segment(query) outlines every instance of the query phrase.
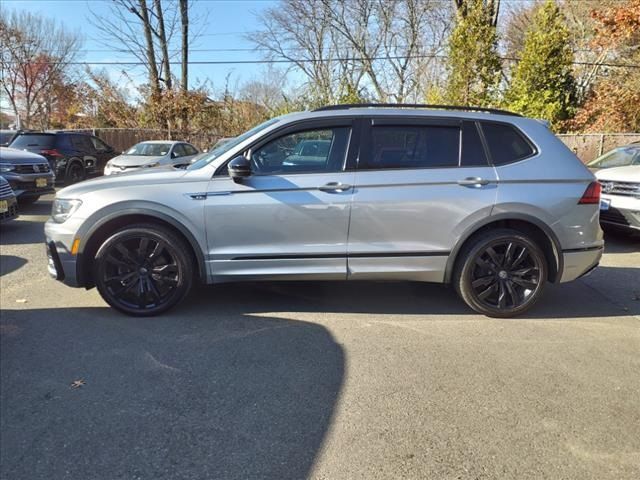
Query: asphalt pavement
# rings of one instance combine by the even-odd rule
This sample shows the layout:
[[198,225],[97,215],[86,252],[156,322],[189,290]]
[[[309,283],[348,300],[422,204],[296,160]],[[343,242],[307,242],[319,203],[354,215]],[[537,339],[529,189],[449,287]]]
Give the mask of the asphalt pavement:
[[523,317],[504,321],[473,314],[448,287],[415,283],[256,283],[197,288],[180,307],[156,319],[129,319],[107,307],[95,290],[71,289],[47,277],[42,225],[50,211],[50,197],[24,209],[20,220],[0,226],[0,479],[48,479],[397,479],[640,479],[640,239],[610,237],[602,265],[589,276],[569,284],[551,285],[535,309]]

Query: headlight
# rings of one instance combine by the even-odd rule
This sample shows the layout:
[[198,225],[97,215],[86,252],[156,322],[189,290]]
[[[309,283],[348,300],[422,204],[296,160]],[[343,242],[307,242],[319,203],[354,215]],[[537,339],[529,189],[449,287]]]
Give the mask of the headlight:
[[10,172],[15,170],[15,166],[11,164],[7,163],[0,163],[0,172],[5,173]]
[[156,163],[147,164],[142,166],[142,168],[150,168],[159,166],[159,162],[154,162]]
[[111,168],[113,165],[112,160],[110,160],[106,163],[105,167],[107,168]]
[[53,203],[52,210],[52,217],[54,221],[58,223],[62,223],[66,221],[82,204],[81,200],[74,199],[70,200],[60,199],[55,199]]

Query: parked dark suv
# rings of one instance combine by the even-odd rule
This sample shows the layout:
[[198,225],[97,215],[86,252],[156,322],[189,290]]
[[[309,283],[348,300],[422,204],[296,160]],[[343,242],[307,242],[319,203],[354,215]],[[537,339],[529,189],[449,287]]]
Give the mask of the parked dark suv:
[[59,182],[70,184],[75,183],[95,174],[102,174],[107,161],[117,155],[116,151],[97,137],[88,134],[71,132],[31,132],[19,134],[11,143],[9,147],[37,153],[46,157]]

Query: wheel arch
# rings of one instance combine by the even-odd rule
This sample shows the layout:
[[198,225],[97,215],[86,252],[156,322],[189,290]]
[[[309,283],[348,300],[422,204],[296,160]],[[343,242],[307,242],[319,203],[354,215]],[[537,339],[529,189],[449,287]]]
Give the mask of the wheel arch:
[[150,223],[166,227],[182,238],[189,246],[197,265],[198,277],[202,282],[206,282],[207,277],[204,256],[199,243],[187,227],[178,220],[162,212],[139,208],[132,208],[105,216],[91,226],[89,230],[83,236],[86,240],[81,243],[81,247],[78,253],[77,268],[78,283],[86,288],[92,288],[94,285],[91,271],[94,257],[103,241],[116,230],[124,226],[139,223]]
[[445,271],[445,283],[451,283],[458,259],[458,255],[467,243],[478,234],[496,228],[510,228],[531,235],[541,247],[545,255],[549,269],[548,280],[555,283],[560,279],[563,268],[563,257],[560,243],[556,235],[550,227],[539,219],[530,215],[518,213],[505,213],[487,217],[482,221],[473,225],[464,232],[449,255]]

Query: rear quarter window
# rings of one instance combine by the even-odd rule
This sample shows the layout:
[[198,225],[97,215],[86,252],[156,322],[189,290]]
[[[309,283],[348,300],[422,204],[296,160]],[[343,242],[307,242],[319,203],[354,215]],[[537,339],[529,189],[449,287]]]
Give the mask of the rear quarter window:
[[533,155],[535,151],[531,143],[514,127],[506,124],[482,122],[482,130],[494,165],[503,165],[521,160]]

